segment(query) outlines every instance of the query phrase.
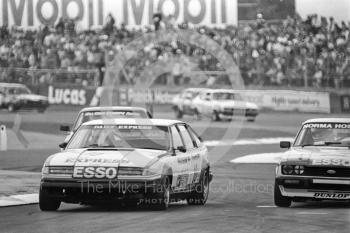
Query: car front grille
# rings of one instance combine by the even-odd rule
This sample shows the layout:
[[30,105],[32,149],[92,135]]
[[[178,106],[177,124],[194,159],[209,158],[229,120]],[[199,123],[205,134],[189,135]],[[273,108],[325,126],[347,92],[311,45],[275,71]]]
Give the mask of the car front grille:
[[312,166],[308,167],[306,166],[303,174],[301,175],[305,176],[324,177],[343,177],[347,178],[350,177],[350,170],[349,168],[331,167],[316,167]]

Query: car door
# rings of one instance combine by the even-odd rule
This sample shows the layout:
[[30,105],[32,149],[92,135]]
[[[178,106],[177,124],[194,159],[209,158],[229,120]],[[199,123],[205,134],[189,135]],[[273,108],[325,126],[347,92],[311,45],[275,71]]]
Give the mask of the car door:
[[203,104],[203,114],[207,116],[210,116],[212,113],[212,94],[211,92],[207,92],[204,97]]
[[172,186],[175,191],[183,190],[187,188],[189,176],[189,171],[190,157],[186,149],[185,151],[185,146],[184,141],[179,131],[178,127],[175,125],[170,127],[170,131],[171,129],[172,146],[174,149],[174,155],[171,162],[172,166],[173,173]]
[[190,186],[196,178],[196,174],[200,171],[200,155],[196,144],[193,139],[193,138],[188,130],[188,126],[185,124],[179,124],[178,127],[179,131],[184,142],[186,148],[186,152],[188,155],[190,159],[188,171],[189,175],[187,182],[187,187],[191,187]]

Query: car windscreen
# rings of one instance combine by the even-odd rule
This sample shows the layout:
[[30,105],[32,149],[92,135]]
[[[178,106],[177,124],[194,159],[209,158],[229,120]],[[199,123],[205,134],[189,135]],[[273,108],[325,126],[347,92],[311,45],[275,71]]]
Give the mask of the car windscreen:
[[168,150],[169,146],[169,138],[168,127],[164,126],[144,125],[84,125],[79,128],[72,138],[67,148],[69,149],[88,148],[134,148],[145,149]]
[[78,117],[73,127],[73,130],[75,130],[82,124],[89,121],[102,119],[123,118],[148,118],[147,114],[145,111],[139,110],[114,110],[112,111],[91,111],[81,112]]
[[312,123],[308,124],[305,124],[301,130],[295,142],[295,146],[321,146],[346,147],[350,147],[350,124],[346,123]]
[[213,99],[216,100],[241,100],[241,99],[240,95],[236,93],[224,92],[218,92],[213,94]]

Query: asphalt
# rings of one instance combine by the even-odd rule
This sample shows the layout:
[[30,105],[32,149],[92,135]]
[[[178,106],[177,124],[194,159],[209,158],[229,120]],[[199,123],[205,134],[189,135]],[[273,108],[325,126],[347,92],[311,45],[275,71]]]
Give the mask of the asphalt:
[[[79,233],[94,232],[247,232],[337,232],[350,232],[350,203],[338,202],[318,202],[296,203],[290,208],[276,208],[273,204],[274,165],[262,164],[233,164],[228,161],[249,154],[276,152],[281,152],[277,144],[273,145],[246,145],[221,147],[211,151],[211,157],[214,161],[212,168],[214,175],[208,202],[205,206],[189,206],[185,203],[173,203],[167,211],[153,211],[144,207],[130,209],[113,206],[86,206],[63,204],[57,212],[41,212],[37,205],[30,205],[0,208],[0,231],[9,233],[24,232],[28,233],[47,232],[75,232]],[[309,118],[319,117],[325,115],[290,113],[266,113],[261,115],[255,123],[225,122],[215,123],[205,120],[198,122],[190,118],[183,119],[193,124],[197,131],[202,131],[208,139],[232,139],[294,136],[301,122]],[[29,171],[39,171],[43,161],[50,151],[39,149],[27,153],[26,159],[21,158],[25,152],[14,151],[6,156],[0,155],[0,168]],[[53,122],[57,124],[69,122],[75,113],[65,113],[50,111],[42,115],[27,114],[24,118],[27,125],[32,125],[36,121],[38,127]],[[0,112],[0,121],[10,122],[14,115]],[[242,123],[243,131],[238,128]]]

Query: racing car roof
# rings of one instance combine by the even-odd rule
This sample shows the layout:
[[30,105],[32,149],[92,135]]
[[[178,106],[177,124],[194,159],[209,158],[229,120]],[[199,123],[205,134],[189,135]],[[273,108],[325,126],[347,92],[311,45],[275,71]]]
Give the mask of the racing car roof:
[[122,106],[99,106],[97,107],[91,107],[83,108],[80,112],[97,111],[146,111],[146,112],[148,111],[144,108],[140,107]]
[[350,118],[317,118],[315,119],[310,119],[304,122],[303,124],[312,123],[350,123]]
[[184,123],[181,121],[176,120],[160,119],[148,119],[144,118],[140,119],[130,118],[125,118],[119,119],[102,119],[89,121],[83,124],[84,125],[102,125],[106,124],[113,125],[113,124],[118,125],[150,125],[165,126],[169,126],[180,123]]

